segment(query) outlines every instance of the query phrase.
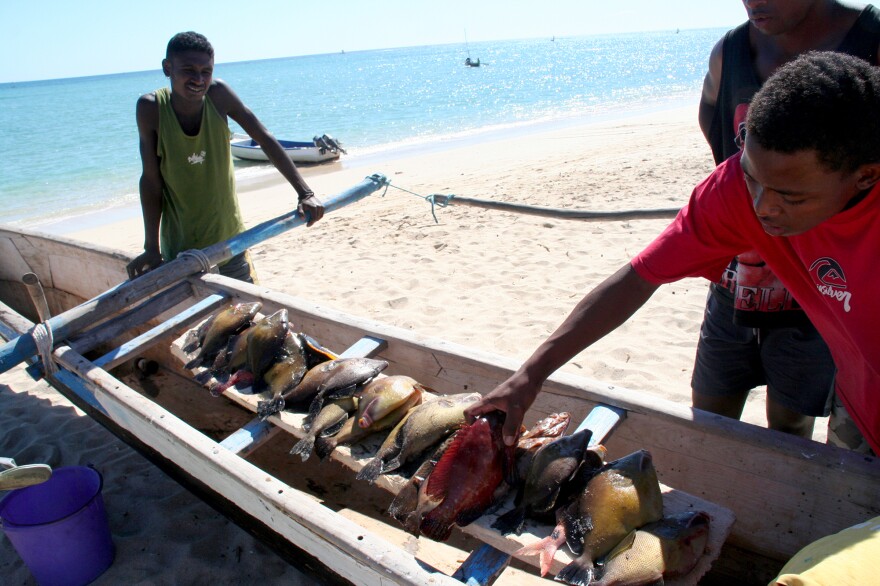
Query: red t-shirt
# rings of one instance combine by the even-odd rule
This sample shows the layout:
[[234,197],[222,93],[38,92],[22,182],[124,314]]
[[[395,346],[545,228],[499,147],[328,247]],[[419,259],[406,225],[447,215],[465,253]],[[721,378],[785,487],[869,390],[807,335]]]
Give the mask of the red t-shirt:
[[[876,186],[862,201],[803,234],[789,237],[774,237],[766,234],[756,218],[740,165],[740,155],[733,155],[695,188],[689,202],[668,227],[630,263],[641,277],[655,284],[671,282],[687,277],[701,276],[713,281],[732,256],[751,249],[757,252],[803,307],[829,347],[837,367],[836,390],[851,416],[875,452],[880,453],[880,303],[876,297],[880,291],[880,185]],[[762,288],[742,283],[744,295]]]

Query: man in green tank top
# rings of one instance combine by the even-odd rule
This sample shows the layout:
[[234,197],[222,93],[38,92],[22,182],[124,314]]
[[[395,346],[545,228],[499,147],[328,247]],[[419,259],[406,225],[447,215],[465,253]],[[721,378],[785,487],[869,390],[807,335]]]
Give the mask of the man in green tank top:
[[[323,217],[324,209],[275,138],[226,83],[213,77],[214,57],[213,47],[204,36],[192,31],[176,34],[169,42],[162,67],[172,86],[143,95],[138,99],[136,111],[140,151],[143,168],[139,186],[145,233],[144,252],[127,265],[129,277],[134,278],[174,258],[184,250],[204,248],[237,235],[243,228],[236,192],[229,140],[228,118],[232,118],[259,144],[272,162],[298,194],[297,212],[309,215],[309,226]],[[255,275],[247,254],[243,253],[218,267],[221,274],[254,283]]]

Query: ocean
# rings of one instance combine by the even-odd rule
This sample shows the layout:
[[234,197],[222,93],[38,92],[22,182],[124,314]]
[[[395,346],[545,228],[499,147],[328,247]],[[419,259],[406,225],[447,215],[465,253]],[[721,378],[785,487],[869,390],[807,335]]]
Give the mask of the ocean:
[[[339,140],[348,151],[342,164],[423,149],[436,149],[465,140],[478,140],[496,133],[626,115],[630,112],[693,104],[694,116],[710,50],[725,29],[705,29],[560,38],[514,40],[363,51],[216,64],[214,76],[226,80],[276,137],[301,141],[326,133]],[[109,215],[137,205],[140,169],[134,108],[138,96],[168,84],[159,68],[153,71],[32,82],[0,84],[0,224],[40,229],[81,216]],[[270,172],[266,165],[236,161],[236,173],[239,178]],[[482,60],[479,69],[464,66],[466,55]],[[232,131],[242,130],[230,120]]]

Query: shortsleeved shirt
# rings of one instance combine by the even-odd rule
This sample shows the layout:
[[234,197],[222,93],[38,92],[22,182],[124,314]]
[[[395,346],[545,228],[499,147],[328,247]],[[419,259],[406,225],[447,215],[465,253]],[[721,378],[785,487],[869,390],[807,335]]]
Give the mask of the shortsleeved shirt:
[[804,233],[787,237],[772,237],[764,231],[755,214],[737,154],[723,163],[705,180],[696,187],[688,203],[669,227],[632,261],[632,266],[641,277],[657,285],[697,275],[712,280],[732,256],[747,250],[755,250],[798,300],[828,345],[837,368],[835,388],[847,410],[875,452],[880,451],[880,335],[880,305],[877,301],[880,282],[877,260],[880,255],[880,185],[874,187],[863,200]]

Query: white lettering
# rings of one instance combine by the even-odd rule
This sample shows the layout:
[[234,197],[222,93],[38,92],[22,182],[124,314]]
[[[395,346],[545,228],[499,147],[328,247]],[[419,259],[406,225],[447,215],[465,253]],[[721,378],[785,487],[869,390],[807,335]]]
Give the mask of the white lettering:
[[843,302],[844,311],[849,312],[851,309],[850,301],[851,299],[851,292],[839,289],[826,285],[817,285],[817,289],[824,295]]

